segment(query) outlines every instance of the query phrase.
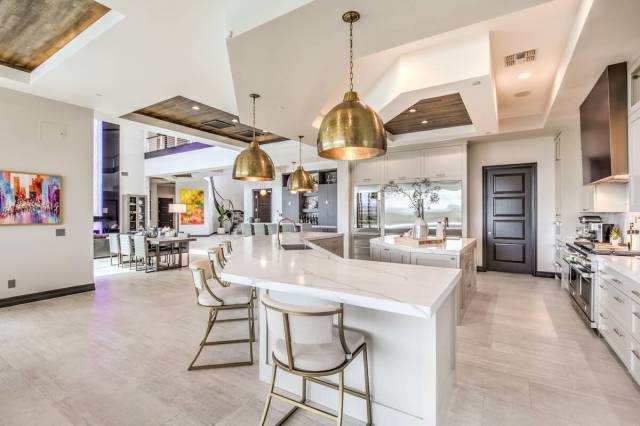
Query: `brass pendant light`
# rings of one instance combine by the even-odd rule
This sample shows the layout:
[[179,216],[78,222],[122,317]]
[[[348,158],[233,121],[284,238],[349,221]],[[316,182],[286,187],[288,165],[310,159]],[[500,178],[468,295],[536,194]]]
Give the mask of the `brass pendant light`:
[[358,160],[380,156],[386,153],[387,145],[386,132],[383,121],[374,110],[359,100],[358,94],[353,89],[353,23],[360,19],[360,13],[353,11],[343,13],[342,20],[349,24],[350,48],[350,88],[345,94],[342,102],[331,109],[323,119],[318,134],[317,145],[318,155],[324,158],[336,160]]
[[299,143],[300,161],[298,166],[296,170],[289,176],[287,184],[288,189],[291,193],[302,192],[312,192],[314,188],[313,184],[314,184],[313,178],[311,176],[304,168],[302,164],[302,140],[303,136],[299,136]]
[[249,94],[253,101],[253,139],[249,146],[246,148],[236,157],[233,168],[233,179],[245,181],[270,181],[275,179],[275,168],[272,160],[268,154],[260,148],[259,144],[256,139],[255,120],[255,107],[256,99],[261,96],[257,94]]

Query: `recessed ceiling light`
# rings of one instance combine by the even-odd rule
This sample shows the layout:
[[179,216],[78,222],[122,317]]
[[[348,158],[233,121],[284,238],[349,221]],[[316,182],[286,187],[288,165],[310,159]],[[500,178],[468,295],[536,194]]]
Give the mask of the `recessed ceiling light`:
[[531,91],[522,91],[514,94],[514,96],[520,98],[528,96],[531,94]]
[[410,113],[415,113],[417,110],[414,108],[412,108],[407,111]]
[[100,97],[104,96],[100,93],[96,93],[95,96]]
[[231,120],[233,123],[238,123],[238,119],[234,118]]
[[473,87],[474,86],[477,86],[481,84],[481,81],[477,81],[479,80],[472,82]]
[[523,72],[518,75],[517,78],[523,80],[530,78],[532,74],[529,72]]
[[193,105],[192,108],[194,110],[200,110],[200,107],[197,105]]
[[421,123],[423,124],[427,124],[428,122],[428,120],[422,120]]

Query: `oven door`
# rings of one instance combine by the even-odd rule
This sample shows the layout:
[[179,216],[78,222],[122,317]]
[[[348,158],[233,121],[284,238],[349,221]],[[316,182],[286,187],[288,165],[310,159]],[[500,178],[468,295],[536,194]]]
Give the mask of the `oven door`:
[[586,272],[581,272],[580,275],[580,299],[579,303],[580,307],[587,316],[592,323],[594,319],[593,310],[593,297],[594,289],[593,274]]

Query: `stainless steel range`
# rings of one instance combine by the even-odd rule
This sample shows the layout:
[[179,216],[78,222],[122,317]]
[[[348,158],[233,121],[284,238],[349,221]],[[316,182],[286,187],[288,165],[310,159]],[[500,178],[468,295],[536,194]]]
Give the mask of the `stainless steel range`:
[[594,262],[595,255],[588,250],[580,246],[580,243],[567,243],[567,249],[563,260],[569,265],[569,271],[566,277],[568,284],[568,290],[576,307],[584,316],[591,328],[598,328],[595,319],[595,274],[596,266]]

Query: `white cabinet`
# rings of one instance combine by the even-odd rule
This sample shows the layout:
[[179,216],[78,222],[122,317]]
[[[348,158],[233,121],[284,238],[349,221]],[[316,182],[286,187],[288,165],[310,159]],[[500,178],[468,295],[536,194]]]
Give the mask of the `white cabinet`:
[[582,190],[580,211],[585,212],[624,212],[628,211],[627,185],[623,183],[601,183],[592,185],[584,185]]
[[405,251],[398,249],[391,249],[390,252],[390,262],[394,263],[409,264],[411,263],[411,253],[407,251]]
[[384,157],[377,157],[370,159],[356,161],[354,172],[354,185],[380,184],[383,180],[383,172]]
[[629,185],[629,211],[640,211],[640,110],[634,116],[630,117],[628,140],[629,148],[629,176],[630,180]]
[[463,166],[463,152],[464,146],[457,145],[455,146],[449,146],[430,148],[423,151],[423,175],[433,180],[441,180],[462,179],[464,173]]
[[385,164],[385,181],[414,181],[422,176],[422,165],[420,153],[416,151],[400,151],[396,152],[389,152],[386,157]]

